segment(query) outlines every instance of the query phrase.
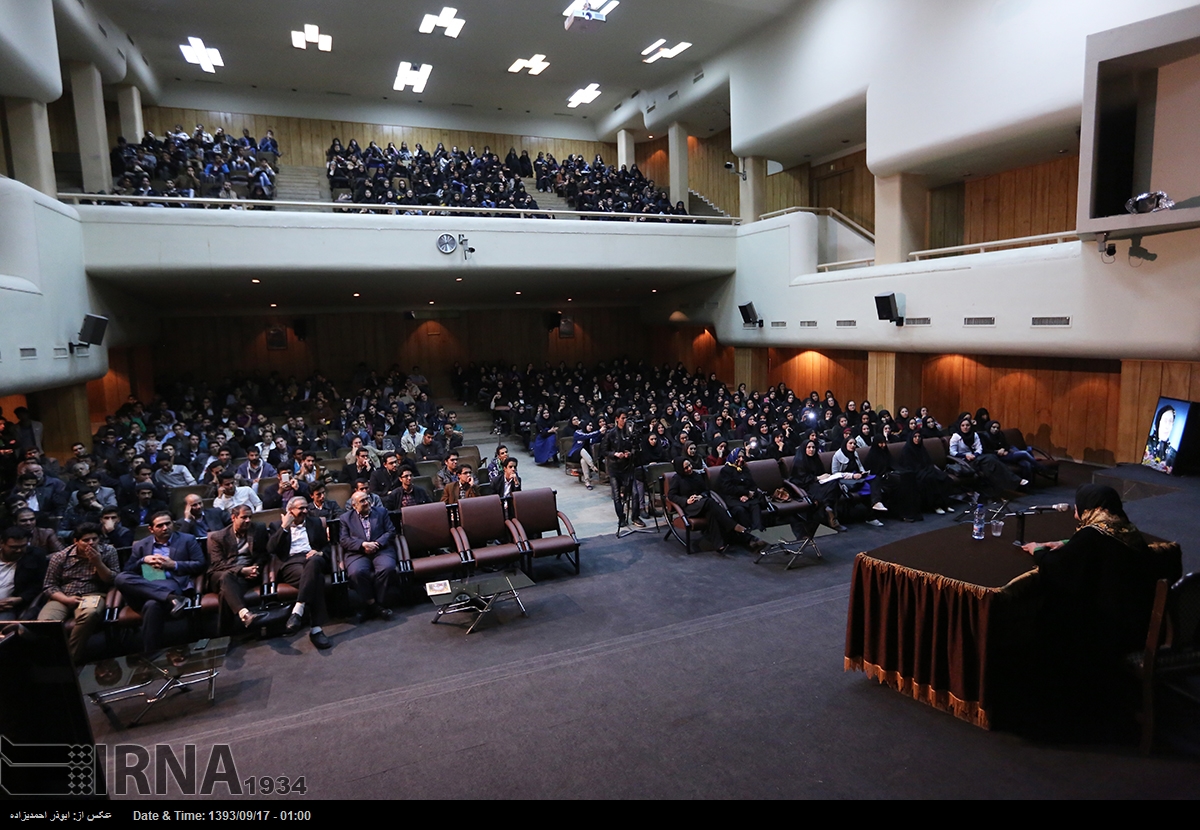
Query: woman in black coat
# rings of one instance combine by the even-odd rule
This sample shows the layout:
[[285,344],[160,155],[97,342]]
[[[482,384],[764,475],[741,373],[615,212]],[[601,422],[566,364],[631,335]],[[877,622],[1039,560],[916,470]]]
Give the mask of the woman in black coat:
[[730,452],[728,459],[718,476],[717,490],[735,520],[752,530],[761,530],[765,528],[762,515],[767,505],[765,494],[757,488],[751,475],[743,464],[743,452],[741,448],[736,448]]
[[935,465],[927,450],[923,445],[924,438],[919,430],[911,431],[900,454],[898,469],[913,476],[919,497],[922,511],[932,510],[939,514],[944,514],[949,503],[948,495],[952,486],[949,476]]
[[825,513],[827,524],[836,531],[847,530],[837,519],[836,511],[842,492],[837,481],[820,482],[819,477],[828,473],[819,456],[819,447],[816,440],[809,439],[796,453],[793,459],[792,471],[789,480],[807,493],[808,497]]
[[703,518],[707,520],[705,532],[709,544],[719,553],[724,553],[730,543],[746,544],[752,551],[763,547],[766,543],[753,537],[742,525],[736,523],[720,502],[711,495],[706,472],[693,469],[691,461],[686,457],[674,460],[675,473],[668,489],[668,497],[688,518]]

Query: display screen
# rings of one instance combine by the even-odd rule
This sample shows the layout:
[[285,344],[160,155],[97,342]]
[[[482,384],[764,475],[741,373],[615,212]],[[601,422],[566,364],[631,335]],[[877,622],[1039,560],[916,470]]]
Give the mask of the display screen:
[[1191,402],[1162,397],[1157,404],[1153,421],[1150,426],[1142,464],[1166,473],[1173,473],[1182,437],[1184,433]]

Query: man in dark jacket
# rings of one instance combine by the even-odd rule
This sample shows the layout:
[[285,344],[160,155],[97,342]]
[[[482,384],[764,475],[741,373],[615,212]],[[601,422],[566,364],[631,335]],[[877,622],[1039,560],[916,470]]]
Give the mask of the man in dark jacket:
[[219,591],[222,603],[249,629],[260,619],[246,607],[244,600],[245,594],[255,582],[261,582],[262,571],[267,566],[267,530],[263,525],[251,521],[252,511],[248,505],[238,505],[231,510],[232,523],[227,527],[207,536],[209,589]]

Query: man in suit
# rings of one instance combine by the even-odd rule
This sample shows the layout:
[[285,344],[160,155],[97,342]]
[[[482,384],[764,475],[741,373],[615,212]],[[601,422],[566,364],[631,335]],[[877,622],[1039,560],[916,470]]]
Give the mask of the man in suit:
[[203,540],[208,536],[225,528],[228,524],[229,513],[218,508],[205,508],[201,497],[196,494],[188,494],[185,498],[183,514],[177,523],[177,529],[181,532],[195,536],[199,540]]
[[386,510],[371,507],[369,495],[360,491],[351,495],[350,508],[338,519],[342,523],[341,542],[346,558],[348,580],[365,602],[365,609],[355,616],[356,624],[377,615],[386,621],[392,619],[392,611],[383,605],[387,589],[398,581],[398,558],[395,546],[396,536],[394,527]]
[[290,635],[301,628],[306,610],[310,618],[310,640],[317,649],[329,649],[332,644],[321,628],[327,618],[324,588],[324,574],[330,571],[328,536],[321,519],[308,516],[308,503],[304,498],[296,497],[290,500],[283,521],[271,523],[268,533],[267,553],[276,557],[283,563],[276,573],[277,580],[297,587],[299,591],[298,599],[287,622],[286,630]]
[[371,490],[378,496],[385,507],[390,510],[398,509],[399,494],[401,490],[400,471],[399,460],[395,452],[386,452],[383,457],[382,466],[373,472],[370,478]]
[[219,590],[222,604],[233,612],[247,628],[252,628],[260,618],[245,607],[244,596],[254,581],[261,581],[261,574],[267,563],[267,531],[265,526],[251,521],[252,511],[248,505],[239,505],[231,511],[232,522],[230,526],[209,535],[206,542],[209,562],[208,572],[210,590]]
[[116,585],[129,605],[142,615],[143,652],[148,653],[158,651],[161,646],[162,632],[168,616],[178,618],[188,606],[185,595],[194,591],[194,577],[204,572],[206,564],[204,554],[194,536],[174,531],[174,522],[168,511],[155,512],[149,519],[150,536],[134,543],[131,555],[124,568],[116,577]]
[[29,618],[30,613],[37,610],[34,603],[43,590],[48,561],[46,554],[40,550],[31,550],[28,543],[30,535],[27,529],[14,525],[4,530],[0,537],[0,620],[12,620]]

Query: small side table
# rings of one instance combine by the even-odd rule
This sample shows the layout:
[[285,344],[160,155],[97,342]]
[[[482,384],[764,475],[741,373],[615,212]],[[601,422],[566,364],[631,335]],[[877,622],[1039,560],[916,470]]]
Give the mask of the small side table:
[[215,680],[224,662],[230,642],[229,636],[202,640],[149,655],[129,655],[86,665],[80,673],[79,680],[81,691],[100,707],[111,720],[121,725],[108,704],[135,697],[143,697],[145,706],[129,725],[135,725],[159,702],[175,691],[185,691],[193,685],[208,683],[208,700],[211,704],[215,698]]
[[520,598],[518,590],[533,586],[534,582],[523,572],[519,570],[512,573],[502,573],[473,576],[466,579],[433,582],[425,584],[427,593],[438,608],[432,623],[436,624],[444,615],[456,613],[476,613],[475,617],[466,633],[470,633],[484,616],[493,610],[497,603],[510,600],[516,601],[523,615],[528,617],[528,613]]

